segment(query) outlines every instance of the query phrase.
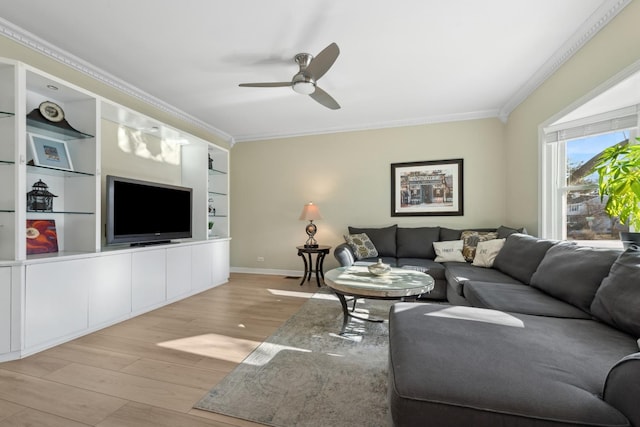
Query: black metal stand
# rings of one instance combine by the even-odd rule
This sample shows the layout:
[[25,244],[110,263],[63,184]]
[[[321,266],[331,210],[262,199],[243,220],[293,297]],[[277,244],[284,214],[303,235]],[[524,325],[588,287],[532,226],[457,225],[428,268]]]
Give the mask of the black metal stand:
[[[331,246],[326,246],[320,245],[316,247],[297,246],[299,256],[301,256],[303,260],[305,270],[300,285],[301,286],[307,281],[311,280],[312,273],[316,274],[317,287],[321,286],[320,278],[324,282],[323,262],[326,255],[330,253]],[[312,258],[313,253],[317,255],[315,265],[315,269]]]

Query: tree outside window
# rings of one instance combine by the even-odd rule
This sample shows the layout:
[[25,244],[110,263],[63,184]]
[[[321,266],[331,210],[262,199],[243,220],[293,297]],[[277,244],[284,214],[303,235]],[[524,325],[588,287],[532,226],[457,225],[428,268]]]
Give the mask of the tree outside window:
[[564,211],[564,238],[570,240],[595,240],[599,241],[618,240],[620,231],[629,231],[628,226],[621,224],[618,218],[607,215],[604,210],[606,199],[601,200],[598,191],[598,175],[591,172],[595,163],[604,149],[614,145],[628,143],[629,139],[629,132],[619,131],[610,133],[578,139],[564,141],[565,163],[564,168],[566,172],[564,182],[559,189],[563,197]]

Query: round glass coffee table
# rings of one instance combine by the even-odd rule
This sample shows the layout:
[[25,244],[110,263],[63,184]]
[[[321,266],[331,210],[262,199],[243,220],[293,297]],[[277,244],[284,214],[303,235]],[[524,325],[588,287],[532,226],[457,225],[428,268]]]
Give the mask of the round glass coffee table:
[[402,300],[413,300],[423,294],[430,292],[434,287],[434,279],[428,274],[413,270],[398,268],[392,268],[390,272],[381,276],[376,276],[369,272],[367,266],[351,266],[335,268],[324,274],[325,283],[336,295],[340,301],[343,311],[343,322],[341,334],[345,331],[350,316],[361,320],[377,322],[384,321],[380,319],[372,319],[358,316],[349,310],[346,297],[352,297],[354,305],[356,300],[360,298],[371,299]]

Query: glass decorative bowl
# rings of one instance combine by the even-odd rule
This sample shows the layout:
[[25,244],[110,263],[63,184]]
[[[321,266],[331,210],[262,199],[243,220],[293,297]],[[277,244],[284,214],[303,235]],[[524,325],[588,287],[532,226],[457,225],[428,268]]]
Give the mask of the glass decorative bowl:
[[374,264],[368,265],[368,269],[371,274],[379,276],[388,274],[391,270],[391,266],[382,262],[382,259],[378,259],[378,262]]

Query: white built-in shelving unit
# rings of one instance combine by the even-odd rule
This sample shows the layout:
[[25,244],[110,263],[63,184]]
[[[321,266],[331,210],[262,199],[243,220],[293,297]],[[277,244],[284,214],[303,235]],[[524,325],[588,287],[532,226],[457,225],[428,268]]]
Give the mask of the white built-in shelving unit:
[[[226,282],[229,274],[229,152],[225,149],[110,101],[25,64],[8,59],[0,59],[0,208],[0,361],[20,358]],[[180,181],[175,184],[193,188],[193,237],[169,244],[146,247],[106,246],[104,242],[105,210],[103,163],[101,154],[102,126],[105,121],[140,130],[152,129],[157,138],[169,137],[180,142]],[[33,134],[65,142],[73,166],[72,171],[35,165],[27,134]],[[58,248],[56,252],[27,255],[26,222],[39,219],[55,221]],[[56,195],[52,211],[30,211],[26,195],[39,180],[46,183],[50,192]],[[62,108],[68,126],[44,120],[35,113],[43,101],[53,102]],[[127,174],[136,179],[135,166]],[[209,155],[213,159],[214,169],[209,169]],[[215,214],[209,210],[212,199],[215,206]],[[214,221],[213,231],[209,231],[209,221]]]

